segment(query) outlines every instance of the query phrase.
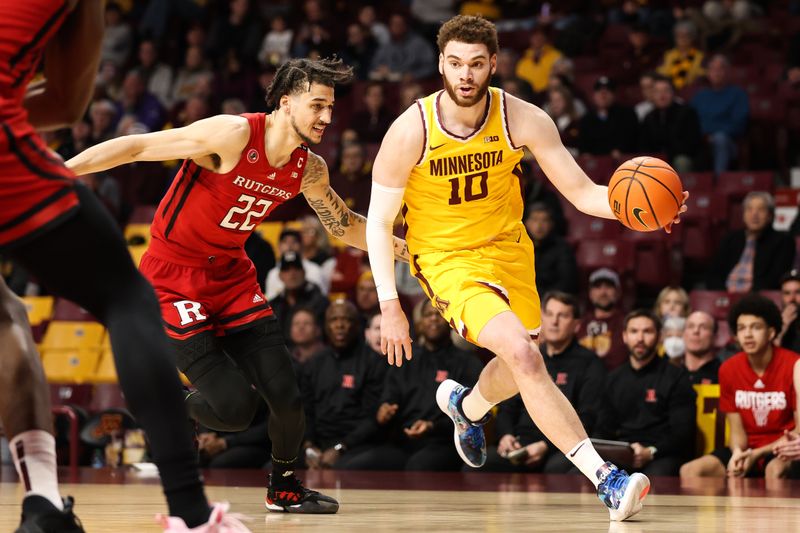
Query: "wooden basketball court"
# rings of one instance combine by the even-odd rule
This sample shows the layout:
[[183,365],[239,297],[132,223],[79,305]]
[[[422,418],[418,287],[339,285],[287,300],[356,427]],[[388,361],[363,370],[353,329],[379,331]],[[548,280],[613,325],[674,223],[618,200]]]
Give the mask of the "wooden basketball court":
[[[338,515],[312,516],[267,513],[263,506],[265,473],[258,471],[206,471],[209,496],[214,500],[228,500],[234,511],[247,515],[249,528],[255,532],[335,532],[458,531],[515,532],[519,531],[564,532],[568,531],[649,532],[768,532],[785,533],[800,531],[800,481],[783,481],[767,484],[762,480],[705,480],[683,485],[675,478],[656,478],[644,509],[632,522],[610,523],[606,511],[591,491],[589,483],[577,476],[508,475],[476,473],[453,474],[388,472],[381,473],[343,472],[313,472],[306,475],[309,486],[323,490],[342,502]],[[66,475],[63,493],[76,498],[76,509],[88,532],[158,532],[153,516],[166,510],[158,482],[127,471],[85,469],[72,476]],[[6,467],[0,477],[0,532],[13,531],[18,522],[20,488],[14,482],[13,469]]]

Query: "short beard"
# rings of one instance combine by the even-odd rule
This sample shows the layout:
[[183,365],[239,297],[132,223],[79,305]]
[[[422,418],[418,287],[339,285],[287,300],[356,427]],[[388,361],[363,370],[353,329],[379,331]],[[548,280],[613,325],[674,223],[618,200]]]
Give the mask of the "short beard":
[[442,78],[444,86],[451,99],[458,107],[472,107],[481,101],[487,93],[491,81],[491,77],[487,77],[486,81],[481,85],[476,88],[476,93],[474,97],[467,99],[465,99],[458,95],[453,86],[447,81],[446,77],[442,73]]
[[290,123],[294,130],[297,136],[305,143],[309,145],[319,144],[308,137],[308,136],[302,133],[296,123],[295,119],[292,117],[290,117]]
[[615,308],[616,302],[612,301],[605,304],[598,303],[594,302],[592,302],[593,307],[602,311],[607,312],[612,310]]

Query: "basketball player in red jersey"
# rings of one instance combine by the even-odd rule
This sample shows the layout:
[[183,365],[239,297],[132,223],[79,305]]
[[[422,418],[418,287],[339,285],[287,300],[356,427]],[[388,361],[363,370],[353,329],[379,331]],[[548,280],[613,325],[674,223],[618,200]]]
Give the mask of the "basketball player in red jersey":
[[724,362],[719,370],[720,397],[719,410],[725,413],[730,427],[730,441],[728,447],[719,448],[682,466],[680,472],[681,477],[763,477],[775,479],[786,477],[797,458],[782,452],[782,447],[787,445],[795,436],[800,415],[798,392],[800,385],[800,355],[773,344],[776,335],[781,331],[782,317],[776,305],[768,298],[750,293],[735,304],[729,313],[729,324],[742,348],[740,352]]
[[[270,407],[269,433],[273,444],[272,457],[273,469],[265,502],[269,510],[302,513],[336,513],[337,501],[304,488],[292,472],[304,434],[305,416],[289,353],[279,327],[256,279],[254,266],[244,252],[244,243],[253,230],[276,206],[302,193],[331,234],[354,246],[365,250],[366,219],[352,212],[330,187],[326,163],[306,145],[320,143],[325,128],[331,123],[335,84],[348,81],[353,74],[338,60],[291,59],[280,67],[267,91],[267,104],[276,110],[269,114],[218,115],[178,129],[114,139],[88,149],[66,163],[79,174],[99,171],[130,162],[186,159],[158,209],[151,228],[152,242],[139,267],[155,287],[167,331],[177,349],[178,366],[198,390],[186,398],[190,414],[207,428],[234,432],[248,427],[259,400],[251,384]],[[408,260],[404,241],[394,238],[395,255]]]
[[[80,119],[91,95],[99,61],[103,24],[102,0],[0,0],[0,241],[0,252],[16,260],[54,294],[74,301],[94,314],[109,330],[121,385],[132,412],[148,434],[154,459],[159,468],[172,519],[168,531],[210,531],[247,531],[239,521],[225,515],[226,505],[208,506],[191,441],[183,421],[186,414],[167,341],[160,324],[153,290],[134,267],[120,232],[97,200],[47,147],[34,130],[58,129]],[[19,533],[83,532],[72,511],[72,499],[61,500],[57,485],[54,443],[47,388],[22,309],[5,285],[0,283],[0,411],[16,467],[26,490]],[[45,82],[35,91],[25,93],[43,55]]]

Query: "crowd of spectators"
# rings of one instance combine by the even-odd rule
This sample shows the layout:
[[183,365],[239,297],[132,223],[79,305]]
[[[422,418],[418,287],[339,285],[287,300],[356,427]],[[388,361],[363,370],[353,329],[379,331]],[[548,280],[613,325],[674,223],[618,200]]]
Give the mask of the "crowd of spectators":
[[[659,154],[680,172],[709,171],[720,184],[730,170],[761,164],[780,184],[800,145],[800,123],[766,130],[776,135],[775,152],[766,156],[752,153],[754,127],[773,116],[761,109],[765,93],[782,101],[800,101],[800,34],[796,25],[767,28],[777,18],[765,1],[624,1],[543,3],[538,1],[433,2],[229,1],[121,2],[107,3],[106,28],[95,94],[86,116],[72,128],[46,135],[51,147],[65,159],[112,137],[185,126],[214,114],[267,111],[262,95],[277,66],[288,58],[338,55],[354,68],[357,82],[337,89],[335,121],[318,151],[327,158],[333,187],[354,211],[367,215],[371,164],[378,144],[396,115],[420,97],[439,88],[435,34],[439,22],[457,13],[481,13],[497,22],[502,43],[492,84],[541,107],[553,118],[568,149],[579,159],[620,161],[636,153]],[[721,382],[734,365],[757,373],[774,358],[789,366],[800,346],[800,285],[793,234],[774,229],[775,201],[769,191],[754,191],[739,200],[743,213],[714,228],[719,239],[702,275],[661,288],[651,311],[655,293],[640,295],[623,269],[583,267],[569,233],[569,211],[537,172],[536,162],[526,157],[524,224],[536,248],[536,283],[542,299],[541,351],[553,380],[575,407],[591,436],[631,443],[620,465],[658,475],[716,475],[731,463],[738,474],[786,475],[799,455],[790,414],[770,415],[768,431],[730,396],[733,384]],[[289,344],[307,412],[307,432],[301,461],[307,468],[458,470],[462,465],[452,445],[451,425],[434,404],[436,386],[446,378],[473,384],[487,355],[454,335],[404,265],[397,264],[398,288],[415,336],[414,358],[401,369],[389,368],[379,356],[378,298],[364,252],[332,247],[319,221],[297,200],[276,214],[291,223],[280,235],[275,248],[255,233],[246,247]],[[517,396],[499,406],[487,470],[569,472],[572,467],[537,428]],[[179,166],[176,162],[137,164],[82,178],[124,226],[136,206],[157,204]],[[200,453],[210,467],[261,467],[267,459],[266,412],[261,412],[247,432],[231,434],[200,433]],[[697,458],[694,385],[721,383],[721,410],[739,417],[728,456],[716,449],[713,459]],[[722,290],[743,302],[726,321],[693,307],[686,289]],[[13,265],[3,264],[3,274],[21,294],[33,286]],[[778,323],[768,301],[751,296],[751,291],[782,291]],[[789,397],[784,412],[797,409],[792,379],[774,385]],[[751,458],[746,448],[771,445]],[[767,335],[751,339],[757,325]],[[799,1],[786,8],[800,13]]]

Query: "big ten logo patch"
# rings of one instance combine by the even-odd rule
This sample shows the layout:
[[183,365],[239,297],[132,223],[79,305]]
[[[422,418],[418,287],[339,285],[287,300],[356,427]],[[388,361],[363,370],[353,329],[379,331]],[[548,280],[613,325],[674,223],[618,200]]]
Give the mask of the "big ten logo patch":
[[495,135],[491,135],[493,136],[485,136],[484,139],[484,143],[498,142],[499,140],[499,136]]
[[208,317],[201,312],[201,303],[187,300],[184,300],[173,303],[179,314],[181,320],[180,325],[183,326],[195,322],[206,320]]
[[354,389],[355,387],[355,379],[354,375],[346,374],[342,376],[342,385],[341,383],[342,388],[349,389]]

